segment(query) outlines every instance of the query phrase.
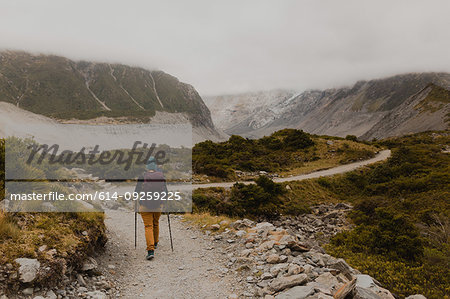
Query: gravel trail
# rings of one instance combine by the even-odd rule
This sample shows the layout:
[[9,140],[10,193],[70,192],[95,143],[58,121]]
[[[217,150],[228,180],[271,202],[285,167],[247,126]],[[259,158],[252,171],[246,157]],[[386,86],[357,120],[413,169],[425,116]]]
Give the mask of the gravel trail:
[[[108,232],[109,241],[106,247],[106,252],[99,257],[99,265],[107,274],[108,278],[120,286],[120,292],[121,298],[227,298],[232,294],[245,294],[245,287],[242,282],[238,282],[238,275],[235,275],[225,267],[227,259],[225,247],[205,236],[201,231],[182,222],[180,216],[171,216],[172,233],[174,242],[174,252],[171,252],[168,229],[167,216],[163,214],[160,221],[160,242],[155,254],[155,259],[147,262],[144,257],[146,253],[145,246],[144,228],[140,216],[138,216],[138,245],[136,250],[134,246],[134,213],[123,208],[116,210],[107,210],[105,220]],[[308,174],[284,178],[275,179],[274,181],[279,182],[308,179],[348,172],[362,166],[387,159],[391,154],[389,150],[384,150],[379,153],[374,158]],[[213,183],[213,184],[191,185],[195,188],[218,187],[230,187],[235,183]]]
[[119,209],[119,210],[106,210],[106,219],[109,241],[106,247],[106,252],[99,257],[99,264],[109,279],[114,281],[116,285],[120,286],[121,298],[226,298],[236,290],[237,294],[241,293],[236,275],[227,272],[224,266],[227,259],[220,245],[212,243],[209,237],[180,220],[180,216],[171,215],[171,223],[174,246],[174,252],[171,251],[167,219],[167,215],[162,215],[160,222],[160,242],[155,252],[155,258],[151,261],[145,260],[146,249],[145,244],[144,227],[141,219],[138,214],[138,240],[137,249],[134,248],[134,213]]

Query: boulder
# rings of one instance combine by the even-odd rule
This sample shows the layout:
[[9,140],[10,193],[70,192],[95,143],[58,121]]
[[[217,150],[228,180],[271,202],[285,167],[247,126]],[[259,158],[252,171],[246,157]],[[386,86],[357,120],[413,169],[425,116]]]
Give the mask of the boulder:
[[329,272],[325,272],[317,277],[315,280],[315,285],[316,289],[318,289],[322,292],[326,294],[332,294],[336,292],[336,291],[343,285],[339,283],[338,279]]
[[218,224],[212,224],[211,226],[210,224],[210,229],[213,230],[219,230],[220,229],[220,225]]
[[382,299],[382,298],[371,290],[369,289],[360,287],[356,287],[353,292],[353,299]]
[[297,286],[282,292],[276,296],[275,295],[275,299],[303,299],[307,298],[315,293],[315,291],[313,287],[309,286]]
[[268,272],[264,272],[261,276],[260,278],[263,280],[269,279],[273,278],[273,275],[272,274]]
[[302,244],[294,239],[295,240],[290,240],[287,245],[287,247],[293,251],[301,252],[305,252],[309,251],[309,247],[303,244]]
[[286,271],[288,269],[289,265],[290,264],[284,263],[279,263],[281,264],[277,264],[270,268],[270,273],[274,276],[278,275],[278,273],[282,272],[282,273]]
[[34,291],[34,289],[32,288],[25,288],[27,289],[23,289],[22,292],[24,295],[32,295]]
[[265,251],[269,250],[273,248],[275,244],[275,241],[271,240],[270,241],[266,241],[262,243],[258,246],[258,250],[261,251]]
[[267,262],[271,264],[275,264],[279,262],[280,260],[280,256],[276,254],[273,254],[269,255],[266,259]]
[[295,275],[296,275],[303,272],[304,270],[304,268],[296,264],[290,264],[288,270],[288,274],[287,274],[288,276]]
[[40,262],[36,259],[23,258],[19,258],[14,261],[20,265],[19,270],[20,277],[20,281],[25,283],[30,282],[32,282],[36,278],[38,271],[40,267]]
[[235,235],[240,238],[246,235],[248,233],[244,230],[240,230],[236,232]]
[[342,259],[338,259],[335,263],[329,265],[329,268],[339,270],[348,280],[352,280],[353,276],[352,278],[353,269]]
[[[382,288],[378,282],[368,275],[362,274],[358,274],[360,275],[356,275],[356,286],[355,293],[363,293],[363,294],[372,292],[373,296],[368,298],[392,299],[396,299],[395,298],[387,289]],[[374,296],[379,296],[377,297]]]
[[356,286],[356,278],[343,285],[334,295],[334,299],[343,299],[348,296],[351,292],[352,293]]
[[268,222],[260,222],[262,223],[258,223],[255,228],[257,233],[260,234],[264,232],[268,232],[275,229],[275,226],[272,224]]
[[98,267],[98,263],[97,262],[94,258],[90,257],[88,257],[84,262],[81,269],[83,271],[90,271],[94,270]]
[[305,284],[306,283],[308,278],[306,274],[297,274],[299,275],[294,275],[290,276],[277,278],[273,280],[273,281],[269,283],[269,288],[276,292],[282,291],[282,290],[296,286]]
[[51,290],[47,292],[46,295],[46,299],[57,299],[57,295]]

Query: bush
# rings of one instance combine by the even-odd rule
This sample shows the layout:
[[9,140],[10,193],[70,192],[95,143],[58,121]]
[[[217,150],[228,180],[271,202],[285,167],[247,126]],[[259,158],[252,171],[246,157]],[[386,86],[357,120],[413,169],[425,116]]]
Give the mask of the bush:
[[356,142],[357,141],[357,137],[354,135],[348,135],[344,138],[347,140],[354,141]]

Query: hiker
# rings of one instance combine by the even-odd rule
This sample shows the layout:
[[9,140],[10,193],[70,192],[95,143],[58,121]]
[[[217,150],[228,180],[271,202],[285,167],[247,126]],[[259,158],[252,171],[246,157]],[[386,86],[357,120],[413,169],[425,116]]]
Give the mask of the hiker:
[[[159,219],[161,215],[161,201],[149,200],[139,200],[139,208],[138,210],[143,220],[145,228],[145,233],[147,248],[147,254],[146,259],[150,260],[154,258],[154,251],[158,245],[159,237]],[[163,174],[158,168],[154,157],[150,157],[146,164],[146,170],[139,178],[135,190],[139,194],[140,192],[149,193],[159,193],[160,198],[163,191],[167,194],[166,182]]]

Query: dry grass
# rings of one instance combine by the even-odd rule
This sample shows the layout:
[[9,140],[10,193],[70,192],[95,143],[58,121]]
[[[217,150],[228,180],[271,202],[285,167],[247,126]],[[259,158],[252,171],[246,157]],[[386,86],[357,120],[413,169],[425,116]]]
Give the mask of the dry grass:
[[8,239],[14,239],[18,237],[20,231],[18,227],[14,224],[2,210],[0,210],[0,241],[3,242]]
[[[236,220],[236,219],[225,216],[214,216],[208,213],[204,212],[200,213],[188,213],[183,216],[183,221],[188,222],[193,225],[205,230],[210,228],[210,226],[214,224],[218,224],[223,221],[228,221],[226,222],[230,223]],[[221,232],[225,230],[226,226],[222,225],[218,231],[219,232]]]
[[[20,257],[39,258],[40,254],[38,248],[43,245],[46,245],[48,249],[56,249],[59,256],[83,255],[87,253],[87,250],[94,250],[95,246],[104,243],[106,240],[103,214],[99,213],[21,213],[7,214],[0,212],[0,233],[1,237],[0,250],[0,264],[10,263],[15,259]],[[83,236],[82,231],[87,231],[89,236]]]
[[344,140],[338,139],[332,140],[333,144],[328,145],[326,140],[322,138],[313,138],[315,143],[314,148],[314,153],[319,159],[315,161],[305,162],[298,166],[288,170],[278,173],[283,177],[305,174],[338,166],[344,164],[350,163],[354,160],[365,159],[369,158],[369,156],[366,157],[365,151],[373,153],[380,150],[374,146],[348,140]]

